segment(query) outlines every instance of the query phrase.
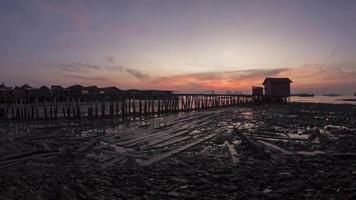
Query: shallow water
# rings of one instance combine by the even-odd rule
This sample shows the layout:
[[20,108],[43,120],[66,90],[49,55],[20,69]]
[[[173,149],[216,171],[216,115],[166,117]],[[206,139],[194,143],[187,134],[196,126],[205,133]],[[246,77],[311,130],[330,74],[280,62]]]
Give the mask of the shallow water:
[[292,96],[291,99],[292,102],[298,102],[317,103],[321,103],[340,104],[352,104],[356,105],[356,101],[344,101],[341,99],[356,99],[356,97],[354,96],[320,96],[308,97],[304,97]]

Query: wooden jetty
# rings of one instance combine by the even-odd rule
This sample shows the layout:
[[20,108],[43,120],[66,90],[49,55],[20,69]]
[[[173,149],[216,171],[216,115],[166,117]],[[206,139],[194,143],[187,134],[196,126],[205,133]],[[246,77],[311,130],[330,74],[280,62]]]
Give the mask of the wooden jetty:
[[0,118],[4,120],[37,120],[60,119],[78,119],[85,118],[89,119],[106,118],[116,118],[123,121],[141,119],[144,117],[160,115],[167,113],[205,109],[221,107],[235,106],[241,104],[249,103],[253,101],[252,95],[216,94],[185,94],[163,93],[160,94],[148,93],[123,92],[118,94],[106,94],[84,95],[74,94],[58,95],[54,94],[30,95],[8,95],[0,99]]

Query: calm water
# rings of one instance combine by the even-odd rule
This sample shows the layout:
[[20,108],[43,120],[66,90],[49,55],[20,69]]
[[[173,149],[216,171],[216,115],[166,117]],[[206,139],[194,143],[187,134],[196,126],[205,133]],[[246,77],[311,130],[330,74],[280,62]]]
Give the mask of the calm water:
[[356,99],[356,97],[354,96],[338,96],[334,97],[326,96],[322,96],[306,97],[302,97],[292,96],[291,99],[292,102],[302,102],[319,103],[323,103],[340,104],[352,104],[356,105],[356,101],[342,101],[342,99]]

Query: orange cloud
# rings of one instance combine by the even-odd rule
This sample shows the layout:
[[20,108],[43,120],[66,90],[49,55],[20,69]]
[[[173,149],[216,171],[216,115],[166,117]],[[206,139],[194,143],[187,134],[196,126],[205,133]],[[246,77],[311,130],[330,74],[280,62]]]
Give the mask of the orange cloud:
[[199,73],[173,76],[155,79],[152,83],[155,86],[160,86],[166,89],[170,88],[175,90],[191,92],[195,92],[205,90],[213,90],[222,91],[226,90],[241,91],[246,91],[253,85],[261,85],[264,77],[269,76],[273,76],[277,75],[283,71],[288,69],[274,69],[270,70],[242,70],[221,72]]

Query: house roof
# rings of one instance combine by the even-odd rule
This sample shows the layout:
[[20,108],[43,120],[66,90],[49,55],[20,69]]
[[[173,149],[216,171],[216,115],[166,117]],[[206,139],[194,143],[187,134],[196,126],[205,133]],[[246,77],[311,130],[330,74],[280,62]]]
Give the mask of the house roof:
[[114,86],[110,86],[112,87],[103,87],[99,89],[108,90],[122,90]]
[[263,83],[264,86],[266,82],[279,83],[292,83],[292,81],[288,78],[272,78],[269,77],[265,78],[265,79]]
[[26,84],[25,84],[19,88],[24,89],[28,89],[32,88],[30,85]]
[[65,89],[72,90],[83,90],[86,88],[80,85],[72,85],[74,86],[70,86]]
[[85,88],[88,90],[96,90],[100,89],[96,86],[89,86]]
[[61,89],[59,90],[65,89],[60,85],[53,85],[52,84],[51,89],[55,89],[58,90]]
[[46,86],[44,85],[39,88],[42,90],[51,90]]

